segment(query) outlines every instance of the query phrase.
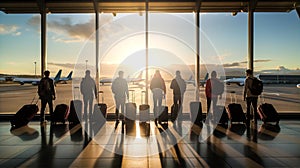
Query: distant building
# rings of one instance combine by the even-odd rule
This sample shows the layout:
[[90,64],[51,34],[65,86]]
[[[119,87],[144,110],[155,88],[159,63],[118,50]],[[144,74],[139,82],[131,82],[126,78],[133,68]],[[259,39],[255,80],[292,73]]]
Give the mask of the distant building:
[[270,83],[277,84],[275,83],[282,84],[296,84],[300,83],[300,75],[268,75],[263,74],[259,75],[259,78],[265,83]]

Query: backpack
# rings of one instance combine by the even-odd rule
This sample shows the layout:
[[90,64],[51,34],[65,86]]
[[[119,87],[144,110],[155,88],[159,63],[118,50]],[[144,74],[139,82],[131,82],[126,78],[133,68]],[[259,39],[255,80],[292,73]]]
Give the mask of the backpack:
[[251,92],[251,94],[256,95],[260,95],[262,93],[263,89],[263,85],[262,81],[256,78],[253,78],[252,80],[252,84],[249,88]]
[[49,79],[42,79],[40,82],[39,86],[38,87],[38,93],[40,97],[45,97],[43,96],[51,95],[51,89],[50,84],[48,80]]
[[218,80],[214,80],[212,81],[211,79],[212,85],[212,94],[216,95],[220,95],[223,94],[224,90],[224,84]]

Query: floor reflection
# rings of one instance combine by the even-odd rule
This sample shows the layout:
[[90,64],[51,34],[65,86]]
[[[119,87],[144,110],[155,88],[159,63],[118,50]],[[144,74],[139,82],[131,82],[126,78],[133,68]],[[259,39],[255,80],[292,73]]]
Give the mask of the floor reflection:
[[[116,124],[113,120],[100,124],[90,120],[84,121],[79,124],[62,124],[39,126],[28,126],[10,131],[11,136],[15,136],[20,141],[26,142],[35,141],[35,143],[40,145],[30,157],[30,159],[24,161],[20,164],[11,167],[75,167],[73,166],[85,167],[192,167],[270,167],[270,156],[273,160],[279,154],[286,157],[291,157],[288,152],[281,152],[281,150],[293,149],[297,149],[297,141],[292,141],[290,145],[285,142],[293,138],[282,139],[285,136],[277,136],[282,133],[283,128],[276,125],[259,123],[257,124],[253,123],[248,127],[244,124],[217,124],[213,131],[213,125],[207,126],[203,124],[194,124],[188,121],[172,122],[165,124],[159,124],[155,125],[153,121],[149,122],[130,121]],[[277,149],[269,148],[270,142],[275,148],[278,142],[283,142],[287,149]],[[212,131],[207,140],[203,141],[199,141],[200,136],[210,131]],[[281,161],[275,162],[281,166],[289,166]],[[15,163],[11,161],[6,163],[12,165]],[[294,153],[300,154],[297,150]],[[288,130],[284,127],[285,132]]]

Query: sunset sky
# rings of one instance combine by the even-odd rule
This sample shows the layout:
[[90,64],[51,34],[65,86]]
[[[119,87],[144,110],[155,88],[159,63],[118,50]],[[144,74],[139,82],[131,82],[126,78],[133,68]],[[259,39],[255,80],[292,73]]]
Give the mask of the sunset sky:
[[[254,19],[254,53],[256,70],[273,70],[279,67],[294,70],[300,67],[300,20],[296,12],[286,13],[256,13]],[[47,14],[47,55],[48,69],[54,73],[59,69],[63,69],[63,76],[68,74],[79,60],[83,65],[86,57],[93,57],[94,47],[94,14]],[[238,13],[235,17],[228,13],[218,13],[208,14],[201,14],[201,52],[202,64],[222,64],[226,68],[246,68],[247,46],[247,13]],[[37,62],[37,73],[40,74],[40,15],[32,14],[5,14],[0,11],[0,73],[17,74],[34,74],[34,62]],[[178,63],[189,64],[194,64],[195,35],[195,14],[159,14],[149,14],[149,29],[150,65],[165,66]],[[143,53],[145,45],[145,37],[144,33],[145,27],[145,15],[133,14],[119,14],[115,17],[111,14],[100,14],[100,38],[101,64],[127,64],[138,67],[137,62],[144,62],[144,57],[136,56]],[[94,60],[89,60],[88,64],[93,64]]]

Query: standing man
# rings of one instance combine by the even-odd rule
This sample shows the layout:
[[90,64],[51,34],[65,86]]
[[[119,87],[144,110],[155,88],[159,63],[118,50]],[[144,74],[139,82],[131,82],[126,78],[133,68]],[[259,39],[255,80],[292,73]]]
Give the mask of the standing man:
[[183,115],[182,114],[182,104],[184,96],[184,94],[186,90],[186,84],[184,80],[185,79],[182,79],[181,75],[179,70],[176,71],[176,76],[171,82],[170,88],[173,89],[173,105],[178,107],[180,115],[179,116]]
[[125,110],[124,112],[125,106],[126,98],[129,99],[129,95],[128,86],[126,79],[122,78],[124,77],[124,73],[123,71],[119,71],[118,73],[119,77],[116,78],[112,83],[111,89],[114,94],[115,101],[116,107],[116,112],[115,110],[116,118],[116,123],[119,123],[119,112],[121,108],[121,112],[124,114]]
[[54,84],[53,80],[50,77],[49,79],[50,73],[47,69],[44,73],[44,77],[40,80],[38,87],[38,93],[39,97],[41,100],[41,107],[40,116],[41,116],[40,121],[42,126],[45,122],[45,109],[48,102],[50,113],[51,120],[53,116],[53,103],[52,101],[56,99],[55,93]]
[[154,113],[155,120],[155,124],[157,124],[157,119],[159,111],[160,110],[161,110],[163,96],[164,98],[166,93],[166,88],[164,79],[162,78],[159,70],[156,70],[156,71],[153,78],[152,79],[150,84],[150,88],[153,94]]
[[176,76],[171,82],[170,88],[173,89],[173,102],[174,104],[178,104],[180,108],[181,104],[182,105],[184,94],[186,90],[186,84],[184,80],[183,80],[181,76],[180,71],[177,70],[176,72]]
[[247,105],[246,118],[247,116],[246,123],[246,124],[249,128],[250,124],[250,110],[252,104],[252,106],[254,111],[253,116],[254,114],[254,122],[256,125],[257,121],[257,105],[258,95],[255,95],[251,93],[250,87],[252,87],[253,82],[254,78],[253,75],[253,71],[251,69],[247,69],[249,70],[246,70],[246,78],[244,87],[244,91],[243,98],[244,96],[244,101],[246,101]]
[[86,70],[85,75],[85,76],[82,80],[80,85],[80,89],[82,96],[83,94],[84,108],[84,119],[87,120],[88,118],[88,114],[87,110],[89,106],[89,114],[90,118],[92,115],[94,94],[96,99],[97,99],[97,90],[96,85],[94,80],[90,75],[90,70]]

